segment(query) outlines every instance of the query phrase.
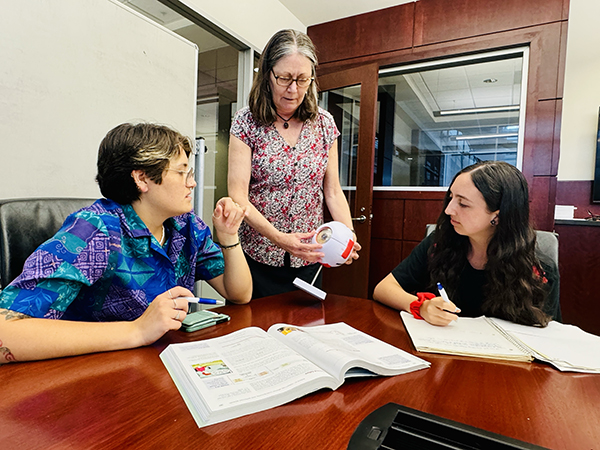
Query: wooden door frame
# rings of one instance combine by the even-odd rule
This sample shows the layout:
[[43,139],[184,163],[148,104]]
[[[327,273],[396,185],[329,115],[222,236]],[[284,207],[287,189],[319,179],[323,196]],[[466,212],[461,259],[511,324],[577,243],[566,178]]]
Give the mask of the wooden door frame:
[[377,109],[378,77],[379,65],[375,63],[333,72],[318,76],[319,90],[328,90],[361,84],[360,105],[360,115],[358,141],[356,182],[356,200],[351,213],[354,218],[364,215],[368,218],[363,224],[355,220],[353,224],[359,242],[362,248],[359,259],[350,265],[335,269],[335,274],[326,272],[324,278],[324,288],[332,293],[357,297],[367,298],[368,290],[371,238],[371,217],[373,192],[374,150],[376,129]]

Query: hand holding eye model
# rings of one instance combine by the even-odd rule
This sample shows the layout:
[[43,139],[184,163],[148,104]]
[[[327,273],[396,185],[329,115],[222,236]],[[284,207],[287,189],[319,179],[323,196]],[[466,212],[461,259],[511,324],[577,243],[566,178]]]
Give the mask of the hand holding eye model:
[[321,225],[316,231],[311,242],[322,245],[321,252],[325,255],[320,262],[322,266],[318,270],[311,284],[297,278],[292,283],[297,287],[314,296],[323,300],[327,294],[323,291],[313,286],[323,266],[328,267],[337,267],[344,264],[351,255],[355,243],[353,233],[347,226],[340,222],[334,221]]

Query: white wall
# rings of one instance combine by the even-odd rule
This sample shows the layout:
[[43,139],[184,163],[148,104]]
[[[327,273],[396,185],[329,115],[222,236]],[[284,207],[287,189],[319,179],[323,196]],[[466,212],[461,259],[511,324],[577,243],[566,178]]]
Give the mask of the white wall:
[[245,42],[256,50],[261,51],[274,33],[282,29],[293,29],[306,32],[306,26],[281,3],[277,0],[223,0],[219,1],[193,0],[182,0],[182,2],[225,30]]
[[558,179],[562,181],[573,180],[592,180],[594,176],[597,131],[600,102],[600,27],[598,21],[600,17],[600,0],[571,0],[569,14],[565,79],[563,103]]
[[182,38],[158,26],[118,3],[107,0],[62,0],[58,2],[43,0],[29,0],[5,5],[0,18],[0,198],[39,197],[100,197],[100,192],[95,181],[97,152],[100,141],[111,128],[122,122],[143,120],[167,124],[190,136],[194,136],[197,65],[197,47]]

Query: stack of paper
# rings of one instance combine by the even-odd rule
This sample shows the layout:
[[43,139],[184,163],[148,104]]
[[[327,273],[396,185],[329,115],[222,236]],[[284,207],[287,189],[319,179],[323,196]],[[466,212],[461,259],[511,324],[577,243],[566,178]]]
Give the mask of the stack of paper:
[[561,371],[571,371],[589,373],[600,373],[600,337],[586,332],[575,326],[563,324],[553,321],[545,328],[520,325],[498,319],[492,319],[514,338],[527,348],[536,359],[550,363]]
[[553,321],[546,327],[518,325],[504,320],[484,317],[472,318],[460,317],[449,325],[444,327],[434,326],[423,320],[418,320],[406,312],[401,312],[401,317],[415,347],[418,351],[517,361],[531,361],[535,359],[551,364],[561,371],[570,371],[590,373],[600,373],[600,337],[587,333],[575,326],[563,324]]

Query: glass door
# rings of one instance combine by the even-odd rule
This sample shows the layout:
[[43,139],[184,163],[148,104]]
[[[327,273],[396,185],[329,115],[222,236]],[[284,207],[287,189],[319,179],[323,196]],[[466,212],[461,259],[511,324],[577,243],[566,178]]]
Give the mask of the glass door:
[[328,293],[367,298],[371,225],[371,212],[373,181],[373,168],[375,141],[375,126],[377,111],[377,90],[378,68],[375,64],[319,76],[318,81],[321,94],[320,106],[331,113],[341,134],[338,140],[338,150],[340,181],[349,203],[355,231],[362,248],[359,259],[349,266],[324,270],[323,288]]
[[360,118],[360,103],[361,84],[321,92],[319,104],[322,108],[330,112],[333,116],[340,133],[338,141],[339,175],[342,188],[352,209],[355,202],[356,192],[356,169],[358,154],[358,142]]

